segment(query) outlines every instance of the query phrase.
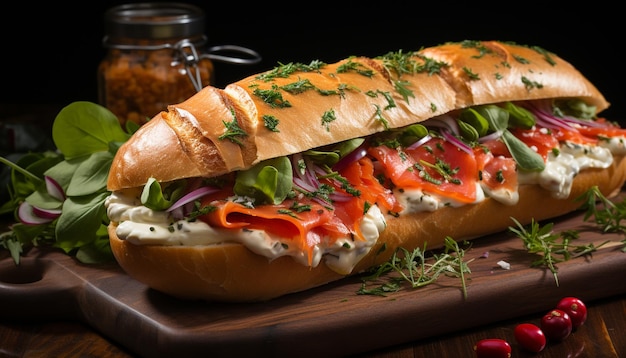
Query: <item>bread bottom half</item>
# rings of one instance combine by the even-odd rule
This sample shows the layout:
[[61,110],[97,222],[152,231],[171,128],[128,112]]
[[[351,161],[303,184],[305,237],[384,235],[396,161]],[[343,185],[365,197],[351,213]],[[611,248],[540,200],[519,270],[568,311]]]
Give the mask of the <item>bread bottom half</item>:
[[[158,291],[182,299],[227,302],[253,302],[266,301],[283,295],[313,288],[346,277],[333,271],[322,263],[314,268],[301,265],[289,257],[281,257],[271,261],[250,251],[242,244],[228,243],[206,246],[176,246],[136,245],[120,239],[116,234],[117,223],[112,222],[108,229],[112,251],[121,268],[131,277]],[[536,185],[520,185],[518,204],[509,206],[489,198],[478,204],[459,207],[448,207],[432,212],[426,212],[387,218],[387,227],[367,256],[359,262],[352,274],[356,274],[387,261],[399,246],[411,250],[418,247],[423,248],[425,243],[430,250],[443,247],[445,237],[449,236],[458,241],[477,238],[502,231],[514,225],[511,216],[523,224],[555,218],[578,209],[583,202],[575,200],[593,186],[598,186],[605,196],[614,196],[619,192],[626,179],[626,159],[617,156],[612,166],[607,169],[591,169],[581,172],[574,180],[569,199],[554,199],[549,192]]]

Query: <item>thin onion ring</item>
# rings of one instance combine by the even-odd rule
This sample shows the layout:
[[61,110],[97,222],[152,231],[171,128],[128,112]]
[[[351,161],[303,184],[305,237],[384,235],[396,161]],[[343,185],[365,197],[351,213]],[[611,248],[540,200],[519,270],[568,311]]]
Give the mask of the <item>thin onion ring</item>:
[[206,195],[219,191],[216,187],[205,186],[194,190],[188,193],[178,200],[171,206],[165,212],[171,212],[176,209],[184,205],[200,198]]

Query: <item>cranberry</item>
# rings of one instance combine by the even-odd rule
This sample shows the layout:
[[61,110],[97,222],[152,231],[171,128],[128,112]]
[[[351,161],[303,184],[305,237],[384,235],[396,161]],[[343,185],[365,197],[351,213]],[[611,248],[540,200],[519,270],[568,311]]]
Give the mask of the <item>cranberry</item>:
[[517,325],[514,330],[514,335],[517,342],[521,347],[531,352],[537,353],[542,351],[545,347],[547,342],[546,338],[543,332],[537,325],[529,323],[523,323]]
[[553,309],[544,315],[541,320],[541,328],[545,335],[549,340],[559,341],[567,338],[570,334],[573,328],[571,319],[567,313],[559,309]]
[[556,308],[566,312],[569,316],[572,322],[573,329],[580,327],[586,321],[587,317],[587,310],[586,306],[583,301],[575,297],[564,297],[557,304]]
[[477,358],[511,358],[511,347],[508,342],[502,339],[490,338],[492,339],[485,339],[478,341],[474,347],[474,349]]

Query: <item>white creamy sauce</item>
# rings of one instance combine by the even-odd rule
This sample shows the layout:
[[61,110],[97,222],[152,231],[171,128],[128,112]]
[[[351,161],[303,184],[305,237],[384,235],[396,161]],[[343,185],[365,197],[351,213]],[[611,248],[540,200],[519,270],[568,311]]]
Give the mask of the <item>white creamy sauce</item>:
[[[622,138],[614,138],[604,142],[599,146],[581,145],[567,142],[562,145],[559,154],[550,153],[547,159],[545,170],[538,172],[518,172],[518,183],[539,185],[550,192],[556,198],[567,198],[570,193],[574,178],[580,171],[589,168],[607,168],[613,163],[613,153],[626,154],[626,141]],[[441,196],[430,193],[426,193],[419,189],[403,190],[396,189],[394,192],[404,209],[400,214],[406,214],[425,211],[431,212],[446,206],[458,206],[463,204]],[[505,205],[515,205],[519,199],[519,192],[501,188],[494,190],[478,185],[475,203],[482,202],[487,196]]]
[[[106,200],[105,204],[109,218],[113,221],[119,223],[116,232],[119,238],[138,245],[185,245],[189,246],[198,245],[214,245],[228,242],[233,243],[240,243],[256,254],[262,255],[271,260],[283,256],[290,256],[302,265],[309,265],[307,254],[299,250],[293,245],[289,246],[289,240],[283,240],[262,230],[239,229],[235,230],[214,228],[199,220],[193,221],[182,220],[171,222],[167,213],[154,211],[143,206],[137,198],[123,195],[119,193],[112,193]],[[349,274],[357,263],[369,252],[386,226],[384,215],[377,206],[372,206],[362,220],[361,228],[365,241],[348,238],[337,240],[333,245],[325,245],[324,237],[319,239],[320,243],[313,248],[311,267],[317,267],[323,258],[327,266],[341,274]]]
[[617,155],[626,155],[626,138],[620,137],[616,137],[606,140],[600,141],[598,146],[609,149],[612,154]]
[[519,191],[515,190],[511,190],[506,188],[502,188],[492,189],[485,185],[481,187],[483,194],[481,198],[490,197],[499,202],[508,205],[515,205],[519,200]]
[[[447,206],[458,207],[465,204],[452,199],[435,194],[425,192],[420,189],[395,189],[394,194],[403,208],[403,209],[399,214],[401,215],[426,211],[432,212]],[[484,200],[484,193],[478,182],[476,184],[477,188],[476,189],[477,197],[474,203],[478,203]]]
[[551,152],[548,156],[545,169],[540,172],[518,172],[518,178],[519,184],[536,184],[551,192],[553,197],[558,198],[566,198],[569,196],[574,178],[582,170],[590,168],[607,168],[613,163],[613,155],[608,147],[583,145],[567,142],[561,145],[560,152],[556,155]]
[[[307,254],[289,245],[289,240],[283,240],[262,230],[239,229],[235,230],[214,228],[199,220],[190,222],[185,220],[172,222],[167,212],[157,212],[142,206],[137,197],[125,196],[120,193],[112,193],[105,202],[109,219],[119,223],[117,234],[120,238],[138,245],[217,245],[225,243],[240,243],[252,251],[271,260],[284,256],[289,256],[303,265],[309,265]],[[626,154],[625,138],[616,138],[603,142],[601,146],[586,146],[569,143],[562,145],[559,155],[550,154],[543,172],[519,172],[519,184],[537,184],[551,192],[554,197],[564,198],[569,195],[574,177],[582,170],[588,168],[605,168],[611,165],[613,159],[612,153]],[[323,238],[319,238],[319,243],[313,249],[311,266],[316,267],[323,261],[328,267],[341,274],[349,274],[357,263],[369,252],[386,226],[385,216],[377,206],[371,206],[362,221],[361,228],[365,241],[348,238],[338,240],[331,245]],[[396,190],[394,192],[404,209],[399,215],[425,211],[432,212],[446,206],[458,207],[465,204],[440,196],[418,190]],[[518,192],[504,189],[490,192],[477,183],[477,197],[474,203],[479,203],[489,197],[508,205],[514,205],[518,199]]]

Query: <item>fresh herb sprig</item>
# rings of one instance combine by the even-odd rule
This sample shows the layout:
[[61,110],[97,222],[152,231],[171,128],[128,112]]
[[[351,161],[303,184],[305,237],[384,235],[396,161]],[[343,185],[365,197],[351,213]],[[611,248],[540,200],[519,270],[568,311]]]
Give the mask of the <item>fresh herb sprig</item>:
[[423,249],[419,247],[411,251],[401,247],[397,249],[389,260],[373,269],[369,275],[362,277],[363,284],[356,294],[385,296],[389,293],[396,292],[402,289],[403,285],[407,283],[413,288],[420,288],[435,282],[442,275],[460,278],[464,297],[467,298],[466,274],[471,274],[468,264],[473,260],[464,261],[465,249],[461,248],[458,242],[447,236],[444,241],[444,247],[441,253],[433,253],[431,257],[426,255],[426,244]]
[[[577,199],[583,202],[581,209],[586,211],[583,219],[588,222],[590,218],[601,228],[603,232],[612,232],[626,234],[626,226],[622,223],[626,218],[626,199],[620,202],[615,202],[606,197],[600,190],[598,186],[594,186]],[[621,251],[626,252],[626,238],[621,241],[624,245]]]
[[554,232],[554,223],[551,222],[541,225],[533,219],[529,225],[525,226],[516,219],[511,218],[517,226],[508,229],[522,239],[525,247],[529,253],[539,255],[539,258],[531,263],[532,268],[542,266],[548,268],[553,275],[557,287],[559,286],[558,273],[558,269],[557,264],[573,258],[591,254],[599,248],[610,241],[606,241],[597,246],[592,243],[585,245],[575,245],[571,242],[579,238],[579,232],[574,230],[568,230],[561,232]]

